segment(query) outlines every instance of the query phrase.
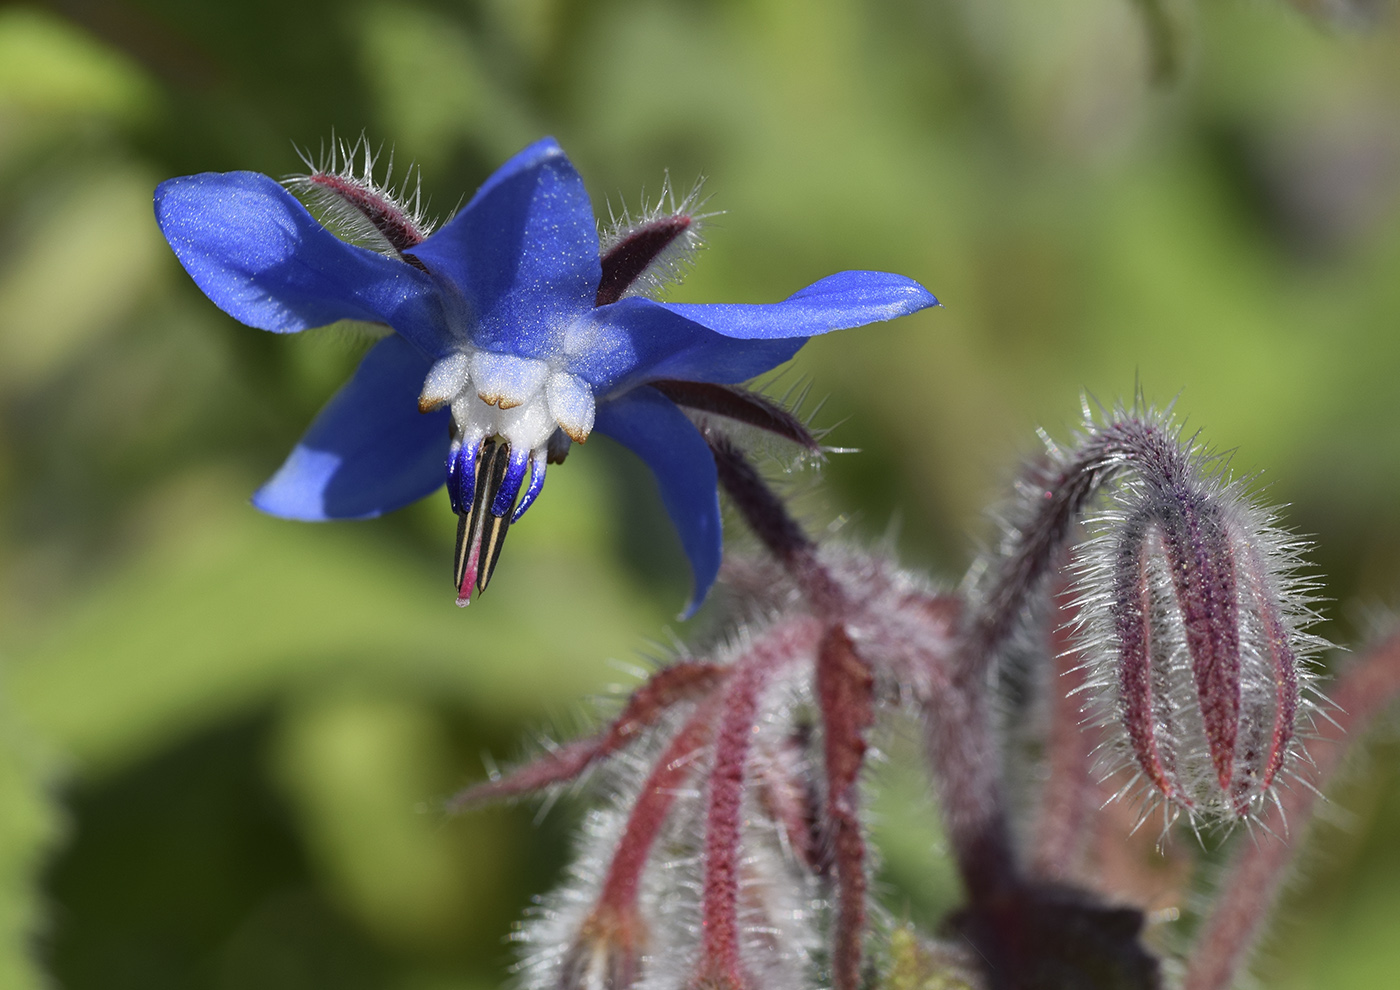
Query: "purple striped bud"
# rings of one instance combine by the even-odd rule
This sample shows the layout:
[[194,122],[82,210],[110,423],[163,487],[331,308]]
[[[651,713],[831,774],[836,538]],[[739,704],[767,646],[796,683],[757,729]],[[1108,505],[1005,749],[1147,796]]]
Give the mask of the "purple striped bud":
[[1312,709],[1310,656],[1322,643],[1303,630],[1316,618],[1308,607],[1307,582],[1296,577],[1301,545],[1277,528],[1271,515],[1244,500],[1237,485],[1204,468],[1196,451],[1177,446],[1134,461],[1136,469],[1111,492],[1111,507],[1095,521],[1100,534],[1080,556],[1083,645],[1093,669],[1090,679],[1106,721],[1117,719],[1126,735],[1120,742],[1145,789],[1193,816],[1244,818],[1260,813],[1275,781],[1298,753],[1298,722]]

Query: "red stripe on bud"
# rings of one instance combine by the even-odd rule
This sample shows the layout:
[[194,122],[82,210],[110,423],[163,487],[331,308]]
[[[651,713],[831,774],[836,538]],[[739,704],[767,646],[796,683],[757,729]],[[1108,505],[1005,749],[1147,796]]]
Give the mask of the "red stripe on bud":
[[382,181],[377,180],[374,173],[379,157],[363,134],[353,143],[332,139],[328,153],[323,150],[318,163],[307,153],[300,153],[308,168],[308,174],[288,178],[285,182],[289,189],[302,195],[327,227],[344,240],[383,254],[395,256],[415,267],[426,270],[422,262],[405,252],[422,243],[432,231],[433,223],[425,217],[421,208],[421,191],[416,170],[411,167],[405,180],[395,189],[392,184],[393,156],[391,151]]

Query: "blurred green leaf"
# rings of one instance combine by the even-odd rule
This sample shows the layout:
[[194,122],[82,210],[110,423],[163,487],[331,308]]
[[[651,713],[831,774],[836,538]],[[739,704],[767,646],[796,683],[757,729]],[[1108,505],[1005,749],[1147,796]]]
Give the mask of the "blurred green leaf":
[[[494,156],[504,159],[537,136],[540,129],[531,122],[526,108],[507,94],[484,67],[471,35],[450,18],[416,4],[378,3],[363,6],[356,19],[363,64],[377,96],[377,114],[380,133],[392,133],[391,147],[412,148],[412,159],[430,171],[440,166],[456,145],[468,140],[479,142]],[[455,204],[442,202],[438,209],[451,210]]]
[[68,21],[36,8],[18,6],[0,11],[0,112],[6,111],[48,115],[94,114],[131,122],[149,114],[159,98],[158,88],[135,61],[98,41]]
[[386,943],[416,949],[454,945],[464,932],[492,924],[491,909],[506,882],[513,843],[499,816],[475,814],[445,829],[439,802],[457,776],[443,730],[431,712],[408,701],[331,688],[320,690],[291,706],[274,755],[276,773],[298,813],[330,885],[345,907]]
[[0,694],[0,780],[0,985],[17,990],[39,990],[50,982],[35,963],[33,950],[45,928],[42,906],[46,900],[39,891],[41,867],[62,834],[63,816],[53,796],[50,778],[33,739],[23,732],[24,722],[16,717]]
[[47,205],[41,216],[30,206],[23,229],[26,235],[15,246],[8,264],[0,273],[0,375],[11,385],[31,384],[49,376],[92,344],[96,338],[115,329],[155,286],[158,275],[168,267],[166,250],[153,220],[151,202],[155,179],[145,171],[112,163],[103,172],[66,176],[61,189],[46,190]]
[[144,552],[77,602],[31,643],[18,649],[8,677],[12,697],[35,730],[73,756],[87,773],[107,772],[198,727],[259,705],[275,694],[314,680],[360,673],[422,686],[517,719],[549,705],[569,706],[604,682],[606,657],[630,655],[639,643],[634,630],[656,628],[657,613],[594,554],[570,554],[569,513],[593,500],[586,471],[562,472],[550,491],[558,516],[541,504],[535,530],[561,537],[546,546],[515,538],[483,603],[462,612],[453,606],[449,574],[427,574],[396,549],[359,538],[352,525],[307,526],[263,517],[231,496],[246,487],[226,474],[193,477],[153,500]]

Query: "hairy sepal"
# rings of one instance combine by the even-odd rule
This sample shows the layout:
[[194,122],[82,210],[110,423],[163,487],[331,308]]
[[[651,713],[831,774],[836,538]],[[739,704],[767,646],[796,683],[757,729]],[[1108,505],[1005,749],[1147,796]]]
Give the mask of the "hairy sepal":
[[635,219],[625,208],[622,217],[614,217],[611,226],[600,238],[602,275],[596,295],[596,305],[603,306],[633,295],[655,298],[667,287],[682,280],[703,242],[701,231],[704,221],[713,214],[699,214],[701,183],[697,183],[687,195],[677,200],[668,175],[656,204],[644,207]]
[[283,183],[302,198],[327,228],[343,240],[421,267],[419,261],[401,253],[423,242],[431,233],[435,225],[424,213],[421,194],[421,173],[411,167],[397,188],[392,185],[393,159],[391,151],[382,181],[374,176],[379,156],[363,133],[353,144],[332,137],[328,153],[324,149],[315,162],[306,152],[299,152],[309,171],[305,174],[288,177]]

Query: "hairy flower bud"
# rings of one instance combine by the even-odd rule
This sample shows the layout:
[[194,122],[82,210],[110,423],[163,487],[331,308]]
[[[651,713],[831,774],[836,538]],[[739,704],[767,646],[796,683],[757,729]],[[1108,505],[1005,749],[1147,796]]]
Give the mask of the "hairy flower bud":
[[1095,521],[1100,534],[1080,556],[1083,644],[1095,669],[1090,679],[1106,718],[1116,718],[1126,736],[1119,748],[1127,750],[1139,780],[1168,803],[1195,816],[1250,817],[1261,810],[1273,784],[1298,749],[1298,721],[1311,707],[1303,695],[1311,680],[1308,656],[1320,643],[1303,630],[1314,618],[1307,605],[1306,584],[1295,576],[1300,545],[1274,526],[1272,517],[1243,499],[1237,486],[1204,469],[1195,451],[1176,447],[1136,461],[1136,470],[1111,493],[1112,506]]

